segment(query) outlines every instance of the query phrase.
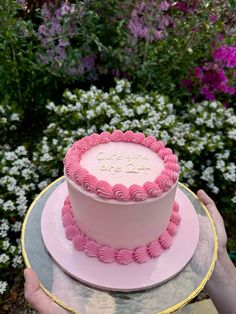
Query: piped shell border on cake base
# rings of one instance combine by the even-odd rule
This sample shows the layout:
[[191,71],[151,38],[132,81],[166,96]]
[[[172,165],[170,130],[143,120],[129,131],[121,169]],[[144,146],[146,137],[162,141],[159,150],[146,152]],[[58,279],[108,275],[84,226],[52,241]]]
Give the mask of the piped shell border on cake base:
[[146,245],[131,249],[122,248],[118,249],[115,249],[110,246],[101,244],[86,236],[80,229],[76,223],[74,218],[72,209],[69,198],[69,195],[65,200],[61,212],[62,220],[65,231],[66,238],[73,242],[73,247],[79,251],[84,251],[85,254],[90,257],[96,257],[100,262],[107,263],[112,263],[116,262],[122,265],[126,265],[135,262],[141,264],[147,262],[151,258],[158,258],[163,252],[171,247],[174,237],[177,233],[181,218],[178,212],[179,210],[179,205],[175,202],[174,202],[172,211],[166,231],[161,234],[159,238],[155,239]]

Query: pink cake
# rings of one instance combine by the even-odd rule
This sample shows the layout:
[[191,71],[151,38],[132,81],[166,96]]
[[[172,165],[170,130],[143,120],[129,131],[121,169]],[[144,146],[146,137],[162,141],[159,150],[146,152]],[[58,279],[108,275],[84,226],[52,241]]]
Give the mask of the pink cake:
[[174,201],[179,173],[179,166],[176,157],[170,148],[166,148],[162,141],[157,141],[155,137],[129,131],[124,132],[117,130],[112,133],[105,132],[90,135],[74,143],[68,151],[64,160],[64,172],[68,187],[69,196],[65,201],[62,211],[62,218],[65,229],[66,237],[73,242],[75,249],[82,251],[89,256],[96,258],[101,262],[110,263],[115,262],[125,265],[133,262],[142,263],[161,255],[163,251],[171,246],[178,228],[181,219],[178,212],[179,205]]

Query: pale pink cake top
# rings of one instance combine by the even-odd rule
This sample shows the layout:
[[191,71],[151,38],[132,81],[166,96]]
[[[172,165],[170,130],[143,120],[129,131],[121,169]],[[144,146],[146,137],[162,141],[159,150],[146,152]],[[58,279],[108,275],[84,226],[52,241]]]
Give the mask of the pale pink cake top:
[[117,130],[112,133],[106,132],[99,134],[95,133],[76,142],[73,145],[68,151],[64,160],[65,175],[87,191],[95,194],[100,197],[108,199],[115,199],[119,201],[142,201],[151,197],[158,197],[169,190],[174,185],[178,179],[179,173],[179,166],[176,157],[170,148],[166,148],[162,141],[157,141],[155,137],[151,136],[146,137],[141,133],[134,133],[131,131],[124,132]]
[[87,170],[98,179],[107,181],[110,185],[123,184],[128,187],[134,184],[142,185],[148,181],[154,181],[164,168],[164,161],[155,153],[151,150],[138,144],[126,142],[109,142],[111,143],[101,144],[95,146],[88,150],[81,156],[80,166]]

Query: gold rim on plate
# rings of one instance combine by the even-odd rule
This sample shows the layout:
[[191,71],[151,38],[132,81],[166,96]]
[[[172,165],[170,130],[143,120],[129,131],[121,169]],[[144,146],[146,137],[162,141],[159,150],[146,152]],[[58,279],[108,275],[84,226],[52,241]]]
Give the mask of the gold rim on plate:
[[[196,289],[187,297],[180,302],[173,306],[160,312],[154,314],[168,314],[173,312],[181,308],[188,303],[202,290],[209,279],[210,278],[217,260],[218,243],[218,239],[215,225],[213,220],[207,208],[191,190],[186,186],[182,183],[178,182],[182,187],[192,194],[195,199],[199,201],[200,205],[202,206],[206,213],[210,221],[212,227],[214,239],[214,252],[211,264],[206,275]],[[40,193],[34,200],[30,206],[27,212],[22,226],[21,239],[21,243],[22,253],[25,264],[27,268],[32,268],[30,263],[26,252],[24,240],[25,236],[25,232],[27,223],[32,210],[37,202],[42,196],[45,193],[56,183],[60,181],[65,176],[62,176],[51,183],[43,190]],[[54,295],[40,283],[40,286],[45,293],[49,296],[51,300],[59,305],[68,311],[77,314],[82,314],[77,311],[72,307],[69,306]]]

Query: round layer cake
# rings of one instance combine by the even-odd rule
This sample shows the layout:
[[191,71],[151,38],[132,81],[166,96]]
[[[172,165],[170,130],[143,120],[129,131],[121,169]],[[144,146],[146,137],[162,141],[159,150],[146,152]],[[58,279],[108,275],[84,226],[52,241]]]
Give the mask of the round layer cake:
[[178,212],[178,206],[175,202],[175,196],[179,172],[179,166],[176,157],[170,148],[166,148],[162,141],[157,141],[155,137],[129,131],[124,132],[117,130],[112,133],[104,132],[87,136],[76,142],[68,151],[64,160],[64,171],[70,197],[66,200],[62,211],[63,223],[66,229],[66,236],[73,241],[75,248],[85,251],[88,256],[95,257],[104,262],[119,262],[123,265],[133,261],[143,262],[152,257],[157,257],[164,249],[169,248],[177,231],[180,220]]

